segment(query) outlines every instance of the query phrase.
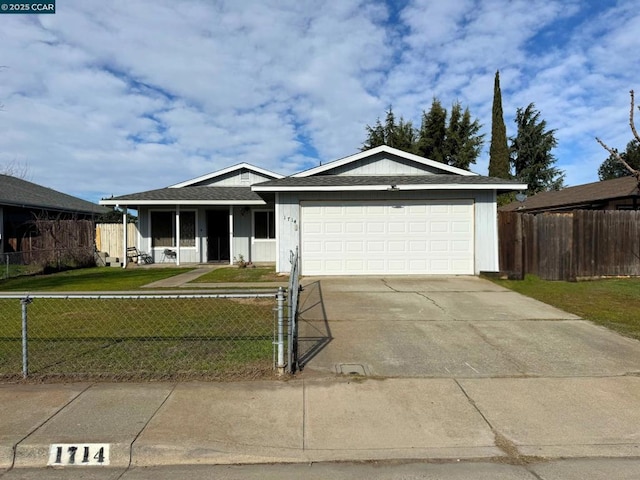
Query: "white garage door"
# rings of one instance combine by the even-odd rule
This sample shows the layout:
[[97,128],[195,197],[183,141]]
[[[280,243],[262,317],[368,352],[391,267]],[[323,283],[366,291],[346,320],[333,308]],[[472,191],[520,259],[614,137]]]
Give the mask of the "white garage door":
[[301,270],[302,275],[444,274],[474,274],[474,255],[473,200],[459,200],[433,201],[301,202]]

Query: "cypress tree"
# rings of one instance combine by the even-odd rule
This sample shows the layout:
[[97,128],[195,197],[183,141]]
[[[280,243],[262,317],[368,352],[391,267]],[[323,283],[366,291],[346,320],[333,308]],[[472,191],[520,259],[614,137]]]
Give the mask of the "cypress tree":
[[510,171],[510,158],[505,125],[503,115],[499,75],[499,71],[497,71],[495,76],[493,105],[490,153],[489,168],[489,176],[507,179],[511,178]]

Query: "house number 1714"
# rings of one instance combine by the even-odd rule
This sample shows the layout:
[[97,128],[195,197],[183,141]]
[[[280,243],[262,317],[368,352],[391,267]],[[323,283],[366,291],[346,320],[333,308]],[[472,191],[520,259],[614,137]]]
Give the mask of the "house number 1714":
[[109,444],[50,444],[48,465],[53,466],[102,466],[109,465]]

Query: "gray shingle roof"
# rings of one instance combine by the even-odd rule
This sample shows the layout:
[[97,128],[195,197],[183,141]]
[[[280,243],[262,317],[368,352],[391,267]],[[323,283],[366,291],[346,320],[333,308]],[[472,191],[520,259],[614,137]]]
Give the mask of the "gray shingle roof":
[[396,175],[374,176],[321,175],[305,177],[287,177],[280,179],[262,182],[254,186],[260,187],[340,187],[386,185],[489,185],[520,185],[522,182],[478,175],[469,176],[441,174],[433,175]]
[[584,207],[589,208],[592,204],[611,199],[639,196],[638,181],[632,176],[569,187],[557,191],[541,192],[528,198],[523,202],[513,202],[500,208],[501,211],[532,211],[555,210],[563,208],[577,208]]
[[148,202],[153,201],[160,201],[164,202],[169,201],[217,201],[222,202],[227,201],[232,204],[235,201],[254,201],[257,203],[263,203],[262,198],[257,194],[251,191],[251,187],[232,187],[192,186],[180,188],[165,188],[136,193],[119,196],[107,199],[113,201],[131,202],[140,201]]
[[52,189],[8,175],[0,174],[0,205],[74,213],[93,214],[100,214],[109,211],[106,208],[70,195],[62,193]]

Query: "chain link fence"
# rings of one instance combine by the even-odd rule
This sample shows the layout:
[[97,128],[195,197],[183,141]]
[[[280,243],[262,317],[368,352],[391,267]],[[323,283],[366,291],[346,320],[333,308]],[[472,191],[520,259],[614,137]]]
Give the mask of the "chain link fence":
[[128,380],[249,379],[273,375],[276,361],[276,347],[285,348],[278,340],[278,327],[286,329],[284,293],[282,289],[277,293],[177,295],[86,295],[40,294],[29,297],[16,295],[0,297],[0,379],[13,380],[27,377],[32,380]]

